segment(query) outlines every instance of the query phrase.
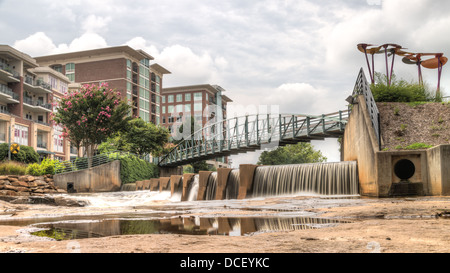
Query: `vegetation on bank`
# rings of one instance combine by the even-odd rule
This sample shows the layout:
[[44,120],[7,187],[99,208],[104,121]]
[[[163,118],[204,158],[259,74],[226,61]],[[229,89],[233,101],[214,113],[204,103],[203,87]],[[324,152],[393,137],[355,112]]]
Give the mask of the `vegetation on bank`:
[[442,102],[442,95],[436,95],[436,92],[430,90],[429,86],[425,84],[423,85],[411,82],[401,79],[397,79],[395,75],[393,75],[391,84],[388,86],[386,76],[380,73],[375,73],[376,79],[375,84],[371,84],[371,90],[374,98],[376,102],[401,102],[412,103],[423,102],[421,103],[430,102]]

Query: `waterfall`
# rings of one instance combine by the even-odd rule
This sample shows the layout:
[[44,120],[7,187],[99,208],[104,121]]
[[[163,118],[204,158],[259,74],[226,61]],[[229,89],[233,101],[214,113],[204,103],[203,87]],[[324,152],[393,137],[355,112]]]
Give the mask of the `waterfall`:
[[239,190],[239,169],[235,169],[237,170],[232,170],[229,174],[227,184],[225,191],[225,199],[237,199]]
[[193,201],[197,200],[198,191],[199,187],[199,176],[197,173],[194,177],[194,180],[190,183],[187,193],[188,191],[188,196],[187,201]]
[[335,163],[319,163],[273,166],[261,166],[256,169],[253,184],[253,197],[294,194],[304,192],[325,195],[358,195],[358,189],[357,166],[356,162],[339,162]]
[[213,172],[209,175],[207,183],[205,200],[215,200],[216,191],[217,185],[217,172]]

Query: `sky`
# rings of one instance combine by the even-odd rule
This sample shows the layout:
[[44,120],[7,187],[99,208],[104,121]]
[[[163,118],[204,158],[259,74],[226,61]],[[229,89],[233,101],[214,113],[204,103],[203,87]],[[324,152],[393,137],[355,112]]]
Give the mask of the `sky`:
[[[7,44],[34,57],[51,54],[122,45],[144,50],[154,57],[154,61],[173,73],[164,76],[164,87],[200,84],[218,84],[226,90],[224,94],[234,100],[231,105],[251,108],[260,105],[278,105],[280,113],[324,114],[347,109],[345,99],[351,94],[360,68],[364,68],[368,78],[365,56],[357,50],[357,43],[367,43],[377,45],[388,43],[400,44],[410,52],[447,53],[450,48],[450,40],[447,35],[450,24],[450,1],[436,0],[247,0],[210,1],[194,0],[76,0],[70,1],[48,0],[0,0],[0,44]],[[327,157],[329,162],[340,160],[337,139],[328,139],[324,141],[312,141],[313,145]],[[398,58],[393,71],[398,77],[411,81],[417,81],[417,67],[404,64]],[[243,163],[257,163],[258,152],[232,156],[233,167]],[[425,70],[423,79],[434,88],[437,83],[437,70]],[[443,68],[441,87],[444,93],[449,85],[449,69]],[[385,73],[385,65],[382,55],[375,58],[375,71]]]

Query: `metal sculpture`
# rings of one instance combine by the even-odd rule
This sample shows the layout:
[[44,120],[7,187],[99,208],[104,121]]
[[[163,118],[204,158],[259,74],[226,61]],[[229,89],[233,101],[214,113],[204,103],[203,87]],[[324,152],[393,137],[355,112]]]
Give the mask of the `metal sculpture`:
[[[418,76],[419,84],[423,85],[422,67],[430,69],[438,69],[438,81],[436,95],[438,98],[440,95],[440,84],[443,66],[448,62],[448,58],[443,56],[443,53],[415,53],[404,51],[400,45],[394,44],[384,44],[380,46],[375,46],[371,44],[361,43],[357,45],[358,50],[364,53],[366,58],[367,63],[372,84],[375,84],[374,73],[375,75],[374,66],[374,54],[385,54],[387,83],[389,87],[392,79],[395,58],[395,54],[403,57],[402,61],[406,64],[415,64],[418,68]],[[388,57],[392,56],[391,70],[389,71]],[[368,54],[372,54],[372,65],[369,64]],[[385,48],[382,51],[381,48]],[[423,58],[430,57],[427,59]]]
[[[370,44],[366,44],[362,43],[357,45],[358,50],[365,54],[366,60],[368,66],[369,74],[371,79],[371,83],[374,84],[375,82],[374,60],[374,55],[379,53],[381,47],[382,46],[367,48],[374,45]],[[369,61],[368,54],[372,55],[372,62],[370,66]]]

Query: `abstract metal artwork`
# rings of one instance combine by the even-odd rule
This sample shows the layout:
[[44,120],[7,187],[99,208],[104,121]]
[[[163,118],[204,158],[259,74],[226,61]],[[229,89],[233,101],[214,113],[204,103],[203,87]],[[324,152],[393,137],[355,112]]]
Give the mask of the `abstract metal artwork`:
[[[371,44],[361,43],[357,45],[358,50],[365,54],[365,56],[372,84],[376,83],[375,82],[374,54],[385,54],[387,85],[388,83],[388,87],[391,83],[393,73],[395,57],[397,55],[403,57],[402,62],[406,64],[413,64],[418,66],[418,76],[419,84],[423,85],[422,67],[429,69],[438,69],[438,74],[437,95],[440,95],[440,84],[443,66],[448,62],[448,58],[443,56],[443,53],[415,53],[404,51],[405,48],[397,44],[385,44],[377,46]],[[392,56],[391,66],[389,71],[389,63],[388,58]],[[368,54],[372,55],[372,60],[370,65]]]

